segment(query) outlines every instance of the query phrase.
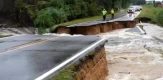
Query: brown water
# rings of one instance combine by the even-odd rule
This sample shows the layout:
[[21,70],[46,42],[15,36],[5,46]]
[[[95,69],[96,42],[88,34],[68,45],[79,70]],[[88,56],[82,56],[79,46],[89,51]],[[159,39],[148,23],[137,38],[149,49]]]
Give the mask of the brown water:
[[[154,31],[156,28],[152,26],[146,26],[145,30],[151,34],[143,35],[138,31],[133,31],[138,29],[131,29],[133,30],[127,29],[118,30],[108,33],[100,34],[100,36],[104,38],[108,38],[108,42],[105,46],[107,53],[109,74],[106,80],[163,80],[162,77],[163,79],[163,45],[161,37],[159,37],[163,31],[158,28],[157,27],[157,31]],[[159,39],[159,40],[155,38],[154,37],[160,38]],[[153,33],[151,33],[152,31],[153,30]]]

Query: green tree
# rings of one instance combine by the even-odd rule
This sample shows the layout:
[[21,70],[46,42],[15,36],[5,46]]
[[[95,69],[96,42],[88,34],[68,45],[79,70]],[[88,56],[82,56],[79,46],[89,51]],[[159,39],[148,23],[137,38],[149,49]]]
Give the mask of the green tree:
[[36,18],[34,24],[35,22],[35,26],[40,28],[41,29],[45,29],[50,27],[56,24],[63,22],[67,19],[65,15],[64,14],[63,10],[56,9],[52,7],[48,7],[48,8],[43,9],[39,11]]
[[[19,22],[24,24],[30,22],[30,23],[34,23],[37,27],[47,28],[53,26],[53,25],[61,23],[67,21],[73,20],[78,18],[82,18],[86,17],[93,16],[100,14],[103,7],[104,8],[107,10],[111,10],[111,8],[116,8],[117,10],[121,8],[126,8],[130,5],[130,1],[132,0],[16,0],[15,3],[15,12],[18,23]],[[137,1],[139,0],[135,0]]]

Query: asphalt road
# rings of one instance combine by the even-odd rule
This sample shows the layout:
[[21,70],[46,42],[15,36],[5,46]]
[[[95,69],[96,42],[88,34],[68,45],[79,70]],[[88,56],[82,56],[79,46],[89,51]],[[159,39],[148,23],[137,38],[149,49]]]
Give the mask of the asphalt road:
[[117,13],[114,18],[115,19],[111,19],[111,17],[107,17],[106,20],[107,21],[104,21],[101,19],[94,21],[86,22],[75,24],[74,24],[66,27],[83,27],[96,25],[109,22],[123,21],[132,21],[141,13],[138,11],[131,15],[133,16],[129,17],[129,15],[124,11],[121,12]]
[[[49,36],[29,35],[24,35],[26,36],[21,36],[3,39],[0,40],[0,66],[0,80],[33,80],[53,68],[78,52],[89,46],[93,43],[99,40],[100,38],[92,36],[88,36],[70,37],[65,37]],[[43,40],[43,42],[33,44],[27,45],[29,46],[24,46],[33,41],[38,40]],[[14,50],[5,51],[3,50],[8,49],[12,48],[15,47]],[[21,48],[22,45],[23,47]]]
[[[124,16],[128,13],[124,11],[126,10],[122,11],[121,11],[116,14],[115,13],[114,19],[116,19]],[[106,18],[106,21],[112,20],[111,16],[110,16]],[[101,20],[102,20],[102,19],[101,18]]]
[[[111,19],[112,21],[111,16],[109,16],[105,19],[107,20],[105,21],[102,20],[102,16],[101,15],[101,19],[94,21],[86,22],[75,24],[68,26],[66,27],[75,27],[79,26],[82,27],[96,25],[101,23],[105,23],[110,21]],[[122,12],[117,13],[114,18],[115,19],[125,16],[127,13],[124,11],[120,11]]]

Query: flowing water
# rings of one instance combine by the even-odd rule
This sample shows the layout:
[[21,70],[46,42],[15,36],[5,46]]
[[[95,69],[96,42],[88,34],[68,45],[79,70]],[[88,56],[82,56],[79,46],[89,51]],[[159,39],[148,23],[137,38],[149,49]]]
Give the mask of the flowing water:
[[143,24],[144,26],[144,28],[147,33],[147,35],[144,35],[138,31],[137,30],[136,28],[130,29],[124,29],[118,30],[111,32],[98,35],[101,36],[103,38],[107,38],[108,40],[107,44],[105,46],[107,54],[109,74],[106,80],[163,80],[163,42],[162,37],[163,29],[155,25],[154,27],[152,24]]

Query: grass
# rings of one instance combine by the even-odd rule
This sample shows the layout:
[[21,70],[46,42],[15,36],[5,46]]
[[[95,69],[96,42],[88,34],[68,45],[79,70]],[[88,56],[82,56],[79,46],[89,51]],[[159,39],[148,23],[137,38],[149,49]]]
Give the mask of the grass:
[[83,18],[74,20],[67,22],[56,25],[51,28],[51,30],[55,30],[55,28],[57,28],[59,26],[67,26],[80,23],[84,22],[93,21],[97,20],[102,19],[102,16],[92,16],[94,17]]
[[87,63],[84,63],[91,59],[90,57],[96,57],[94,56],[99,54],[96,52],[92,52],[90,53],[89,54],[89,55],[83,59],[80,60],[76,62],[76,63],[64,68],[63,70],[59,71],[59,73],[50,79],[48,80],[76,80],[76,79],[75,76],[76,78],[76,73],[79,73],[77,72],[81,69],[80,66]]
[[98,20],[103,18],[100,16],[95,16],[93,17],[86,18],[78,19],[68,22],[59,24],[59,25],[66,26],[70,25],[84,22],[93,21]]
[[58,73],[60,74],[58,74],[51,79],[49,80],[74,80],[74,74],[75,74],[74,70],[74,66],[71,66],[65,69],[60,72]]
[[150,22],[154,23],[157,23],[158,21],[157,17],[161,10],[163,10],[163,8],[157,7],[152,6],[154,5],[145,5],[144,4],[143,9],[139,16],[137,17],[146,17],[151,19],[152,21]]

